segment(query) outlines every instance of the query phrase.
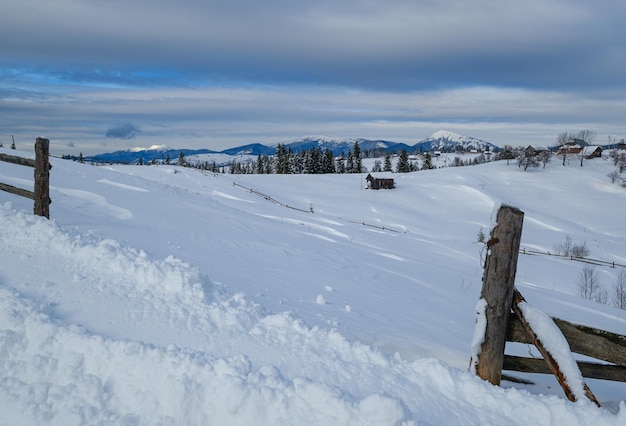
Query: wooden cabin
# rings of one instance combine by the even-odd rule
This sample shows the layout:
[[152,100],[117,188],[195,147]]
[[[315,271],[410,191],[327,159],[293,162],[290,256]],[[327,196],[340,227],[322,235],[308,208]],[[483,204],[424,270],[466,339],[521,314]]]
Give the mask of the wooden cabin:
[[391,189],[395,188],[395,184],[394,179],[390,178],[374,178],[369,172],[366,178],[368,189]]
[[597,158],[601,158],[602,156],[602,148],[599,146],[594,146],[590,145],[585,147],[584,147],[582,151],[583,154],[586,159]]

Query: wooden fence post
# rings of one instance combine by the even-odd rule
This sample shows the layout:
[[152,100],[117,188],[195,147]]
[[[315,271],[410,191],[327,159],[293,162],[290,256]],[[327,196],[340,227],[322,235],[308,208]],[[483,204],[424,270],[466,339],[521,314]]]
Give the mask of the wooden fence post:
[[50,202],[49,191],[49,177],[50,173],[49,156],[49,140],[37,137],[35,145],[35,154],[34,187],[34,214],[45,217],[49,219],[49,206]]
[[513,300],[514,284],[523,223],[524,212],[514,207],[502,205],[497,214],[497,222],[492,231],[490,240],[486,243],[488,250],[485,263],[481,296],[486,302],[486,327],[485,334],[476,365],[476,372],[479,377],[490,382],[495,385],[499,385],[501,381],[501,375],[504,359],[504,352],[507,334],[508,322]]

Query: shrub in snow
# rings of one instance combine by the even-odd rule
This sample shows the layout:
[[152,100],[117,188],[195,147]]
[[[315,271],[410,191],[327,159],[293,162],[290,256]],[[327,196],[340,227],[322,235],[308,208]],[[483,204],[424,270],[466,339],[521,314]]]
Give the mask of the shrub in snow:
[[566,236],[565,240],[562,242],[556,243],[553,245],[553,249],[556,255],[570,257],[582,258],[590,255],[590,251],[586,245],[586,241],[581,244],[573,244],[572,240],[570,236]]

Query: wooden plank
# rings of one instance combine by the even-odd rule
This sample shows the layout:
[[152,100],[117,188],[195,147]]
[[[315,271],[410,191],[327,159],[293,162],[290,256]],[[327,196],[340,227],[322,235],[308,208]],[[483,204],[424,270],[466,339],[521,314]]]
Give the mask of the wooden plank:
[[[597,359],[626,367],[626,336],[621,335],[585,326],[574,324],[564,320],[553,318],[556,324],[568,341],[571,350],[576,353],[592,357]],[[533,343],[530,337],[527,335],[515,314],[511,314],[509,322],[509,328],[507,336],[507,341],[529,344]]]
[[35,160],[31,159],[28,159],[16,156],[0,153],[0,161],[2,161],[25,166],[35,167]]
[[34,200],[35,195],[34,192],[30,191],[20,188],[15,187],[11,185],[0,183],[0,190],[2,190],[10,193],[28,198],[32,200]]
[[[583,376],[587,378],[598,379],[613,381],[626,382],[626,367],[617,365],[608,365],[581,361],[577,361],[578,366]],[[507,355],[504,356],[503,370],[515,371],[527,373],[550,374],[552,373],[543,358],[530,358]]]
[[35,195],[34,200],[34,214],[48,218],[49,218],[49,207],[50,203],[49,190],[49,177],[50,173],[49,160],[49,140],[37,137],[35,145],[35,151],[36,155],[34,177],[34,191]]
[[476,372],[479,377],[496,385],[500,385],[509,316],[511,309],[518,256],[521,237],[524,213],[517,208],[503,205],[499,210],[496,217],[497,223],[492,230],[490,239],[487,244],[488,250],[485,263],[481,296],[486,302],[485,314],[486,318],[486,327],[484,339],[479,352],[476,364]]
[[[514,290],[514,296],[512,308],[514,312],[517,316],[527,334],[531,337],[533,342],[543,357],[545,362],[561,386],[566,396],[570,401],[575,402],[577,401],[577,397],[573,392],[565,376],[561,370],[559,365],[550,352],[547,350],[530,325],[525,319],[522,311],[518,305],[523,302],[525,302],[525,300],[519,291]],[[583,387],[586,397],[600,407],[600,403],[583,380]]]

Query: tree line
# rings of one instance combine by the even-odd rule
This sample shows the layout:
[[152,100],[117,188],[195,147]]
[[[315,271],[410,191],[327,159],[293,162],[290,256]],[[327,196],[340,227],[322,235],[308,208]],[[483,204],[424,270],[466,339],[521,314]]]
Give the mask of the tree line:
[[[256,161],[243,161],[233,160],[229,165],[218,165],[213,161],[181,162],[180,157],[178,164],[218,173],[243,174],[319,174],[377,172],[388,172],[405,173],[436,168],[430,153],[427,152],[420,156],[421,162],[414,156],[410,156],[406,149],[400,150],[394,167],[392,157],[397,155],[389,151],[381,152],[383,160],[375,160],[371,171],[364,167],[362,161],[365,157],[356,141],[352,148],[346,153],[336,156],[330,149],[318,147],[296,151],[286,145],[278,144],[275,155],[258,155]],[[459,155],[447,165],[454,167],[480,164],[487,161],[486,156],[482,154],[470,159],[463,160]]]

